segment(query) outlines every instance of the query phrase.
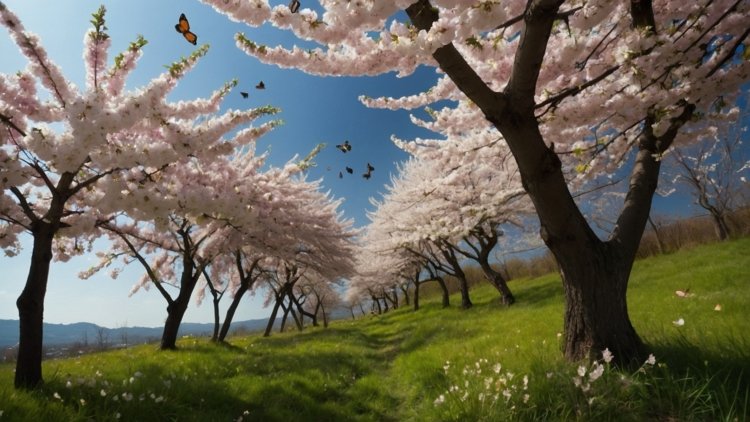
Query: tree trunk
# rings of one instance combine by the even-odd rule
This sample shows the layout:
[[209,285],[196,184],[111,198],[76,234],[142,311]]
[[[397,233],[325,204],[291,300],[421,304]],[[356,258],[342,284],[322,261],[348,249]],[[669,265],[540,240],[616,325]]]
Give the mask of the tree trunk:
[[417,277],[416,282],[415,280],[414,298],[413,302],[415,311],[419,310],[419,300],[420,284],[421,284]]
[[353,307],[349,307],[350,312],[351,314],[352,320],[355,320],[356,319],[355,316],[353,309]]
[[235,313],[241,300],[245,293],[248,289],[248,283],[241,283],[240,286],[234,296],[233,300],[228,309],[225,316],[224,322],[223,322],[219,336],[219,341],[225,341],[229,329]]
[[435,279],[438,283],[442,290],[442,308],[446,308],[450,306],[450,297],[448,289],[443,278],[441,277],[436,277]]
[[23,388],[28,389],[36,387],[43,382],[42,373],[43,325],[43,317],[44,303],[52,253],[54,231],[49,223],[37,222],[34,228],[33,237],[34,241],[30,267],[25,286],[16,303],[19,313],[20,337],[14,384],[16,388]]
[[375,304],[377,307],[378,313],[379,315],[383,313],[383,310],[378,299],[373,296],[372,299]]
[[361,300],[358,304],[361,312],[363,316],[366,316],[367,314],[362,305]]
[[410,301],[409,288],[408,284],[400,287],[404,295],[404,298],[405,306],[409,307],[408,306],[410,305]]
[[194,267],[191,261],[183,260],[183,272],[181,276],[180,291],[176,299],[168,305],[167,310],[168,315],[165,324],[160,347],[161,350],[172,350],[176,349],[176,341],[181,323],[198,280],[200,272],[193,274]]
[[717,237],[721,241],[727,240],[730,234],[730,230],[726,220],[726,216],[722,213],[715,209],[711,211],[711,215]]
[[211,341],[218,342],[219,340],[220,321],[219,302],[220,299],[215,295],[213,299],[214,323],[214,327],[212,336]]
[[563,261],[560,267],[566,299],[564,354],[570,360],[577,360],[583,358],[596,359],[600,357],[603,350],[607,347],[619,362],[626,363],[641,356],[645,347],[630,322],[627,308],[626,293],[631,266],[610,250],[607,244],[597,248],[585,248],[585,253],[576,253],[579,257],[577,262],[570,263],[570,259]]
[[510,289],[509,288],[505,279],[499,272],[494,270],[487,261],[480,261],[480,266],[486,278],[501,294],[501,301],[503,305],[509,306],[515,303],[515,299]]
[[270,336],[272,329],[274,323],[277,315],[278,310],[280,306],[281,299],[280,296],[277,296],[276,301],[263,336],[266,337]]

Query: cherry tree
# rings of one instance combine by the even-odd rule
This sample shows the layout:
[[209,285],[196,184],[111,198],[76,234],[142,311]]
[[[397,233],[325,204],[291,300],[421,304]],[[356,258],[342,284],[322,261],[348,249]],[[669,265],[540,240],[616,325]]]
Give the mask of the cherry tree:
[[[454,131],[483,128],[504,137],[517,161],[523,184],[539,216],[541,237],[558,261],[566,298],[564,353],[568,359],[595,358],[607,347],[621,363],[644,357],[645,346],[630,322],[625,295],[635,253],[644,230],[659,177],[662,156],[673,146],[686,145],[711,133],[736,115],[721,104],[732,104],[742,84],[750,78],[750,63],[746,55],[748,2],[741,0],[706,0],[688,4],[665,1],[533,0],[451,2],[442,0],[320,1],[324,14],[305,8],[293,14],[285,5],[270,7],[267,1],[237,2],[202,0],[230,18],[255,26],[267,23],[322,46],[310,49],[262,46],[238,33],[237,46],[261,61],[320,75],[374,75],[394,71],[405,77],[421,65],[437,67],[443,73],[436,84],[426,92],[400,98],[362,98],[367,106],[405,109],[421,107],[445,100],[454,102],[439,111],[438,120],[450,121]],[[614,230],[605,241],[598,237],[571,196],[561,157],[573,156],[578,171],[604,175],[626,164],[631,169],[628,190]],[[404,22],[398,12],[405,11],[410,21]]]
[[750,177],[750,160],[743,155],[742,140],[747,131],[747,120],[750,114],[746,108],[734,125],[722,129],[710,139],[695,145],[675,149],[668,159],[669,166],[667,172],[671,173],[673,186],[685,185],[700,207],[710,214],[718,240],[726,240],[732,233],[732,228],[729,222],[729,213],[743,204],[743,193],[747,195],[747,177]]
[[[231,111],[215,116],[223,98],[234,85],[229,83],[208,98],[172,103],[165,99],[182,77],[209,51],[207,46],[200,47],[190,56],[172,64],[169,69],[142,88],[132,92],[124,91],[125,80],[136,66],[146,42],[141,36],[107,68],[110,40],[106,32],[103,6],[93,16],[93,27],[84,39],[85,89],[80,90],[64,77],[60,69],[49,57],[36,36],[26,30],[15,14],[0,3],[0,21],[30,63],[27,68],[13,75],[0,74],[0,166],[2,194],[0,201],[0,241],[6,254],[15,254],[20,246],[18,236],[25,232],[33,238],[33,250],[26,284],[17,301],[20,323],[19,356],[14,381],[17,387],[30,388],[42,383],[41,363],[43,307],[51,259],[63,260],[88,250],[91,241],[99,235],[95,228],[99,214],[138,209],[144,202],[157,199],[146,193],[163,170],[187,158],[196,151],[219,154],[228,153],[223,136],[257,117],[258,111]],[[51,94],[47,101],[37,92],[37,83]]]

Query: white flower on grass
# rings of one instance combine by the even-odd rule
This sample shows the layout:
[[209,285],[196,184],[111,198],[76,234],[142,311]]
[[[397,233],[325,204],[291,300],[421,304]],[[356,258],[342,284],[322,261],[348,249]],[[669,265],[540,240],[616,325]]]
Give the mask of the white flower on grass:
[[651,353],[645,363],[649,365],[654,365],[656,362],[655,356],[652,354]]
[[161,396],[157,397],[154,401],[156,403],[160,403],[164,401],[165,400],[163,396]]
[[523,403],[527,403],[529,401],[530,395],[528,394],[524,394],[523,397]]
[[529,380],[528,375],[524,375],[523,380],[523,390],[526,390],[528,386],[528,382]]
[[505,397],[506,401],[510,400],[510,399],[512,395],[511,391],[509,389],[505,389],[502,391],[502,395]]
[[613,359],[614,356],[613,355],[609,350],[610,349],[606,348],[605,349],[602,354],[602,357],[605,363],[610,363]]
[[679,327],[679,326],[683,326],[685,323],[684,319],[683,318],[679,318],[678,320],[673,321],[673,324]]
[[107,394],[107,392],[103,389],[101,389],[100,392],[101,397],[105,397]]
[[115,415],[116,420],[117,419],[120,419],[121,417],[121,415],[118,411]]
[[499,374],[501,370],[502,367],[500,363],[496,363],[493,367],[493,371],[497,374]]
[[81,406],[85,406],[86,402],[85,399],[81,398],[80,401]]
[[547,372],[546,375],[547,379],[551,379],[553,377],[554,373],[552,372]]
[[56,392],[53,394],[53,398],[60,400],[62,400],[61,397],[58,392]]
[[69,379],[66,383],[66,388],[72,388],[72,384],[70,380]]
[[592,382],[598,379],[603,374],[604,370],[604,366],[599,364],[595,364],[595,368],[589,373],[589,378]]
[[445,402],[445,397],[442,393],[439,397],[434,400],[434,405],[437,406]]
[[479,393],[478,396],[478,398],[480,402],[484,401],[485,396],[484,393]]
[[463,402],[468,398],[469,394],[468,392],[465,392],[463,396],[461,397],[460,401]]
[[582,365],[578,367],[577,372],[580,377],[581,377],[585,376],[586,372],[586,367]]
[[722,308],[721,304],[716,304],[714,308],[714,311],[721,311],[722,309]]
[[132,393],[128,393],[126,392],[127,393],[122,393],[122,397],[124,400],[129,402],[130,401],[134,398],[133,397]]

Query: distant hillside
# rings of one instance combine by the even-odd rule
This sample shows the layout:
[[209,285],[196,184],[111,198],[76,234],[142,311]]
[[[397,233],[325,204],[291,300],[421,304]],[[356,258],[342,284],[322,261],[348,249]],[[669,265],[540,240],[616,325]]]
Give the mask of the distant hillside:
[[[56,346],[77,343],[97,344],[101,341],[109,345],[135,344],[160,339],[164,327],[119,327],[113,329],[99,326],[92,323],[81,322],[70,324],[44,324],[44,346]],[[19,320],[0,320],[0,348],[12,346],[18,344],[19,330]],[[180,328],[179,335],[210,336],[213,329],[213,323],[183,323]],[[263,330],[267,323],[266,319],[250,320],[233,322],[231,330],[254,331]]]

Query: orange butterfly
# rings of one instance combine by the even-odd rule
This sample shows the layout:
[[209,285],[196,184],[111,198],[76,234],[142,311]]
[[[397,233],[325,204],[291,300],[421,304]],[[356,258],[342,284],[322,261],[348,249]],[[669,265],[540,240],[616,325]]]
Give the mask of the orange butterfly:
[[177,32],[182,34],[187,41],[195,46],[197,43],[197,35],[196,35],[190,31],[190,26],[188,21],[184,13],[182,13],[179,18],[179,23],[174,26]]

